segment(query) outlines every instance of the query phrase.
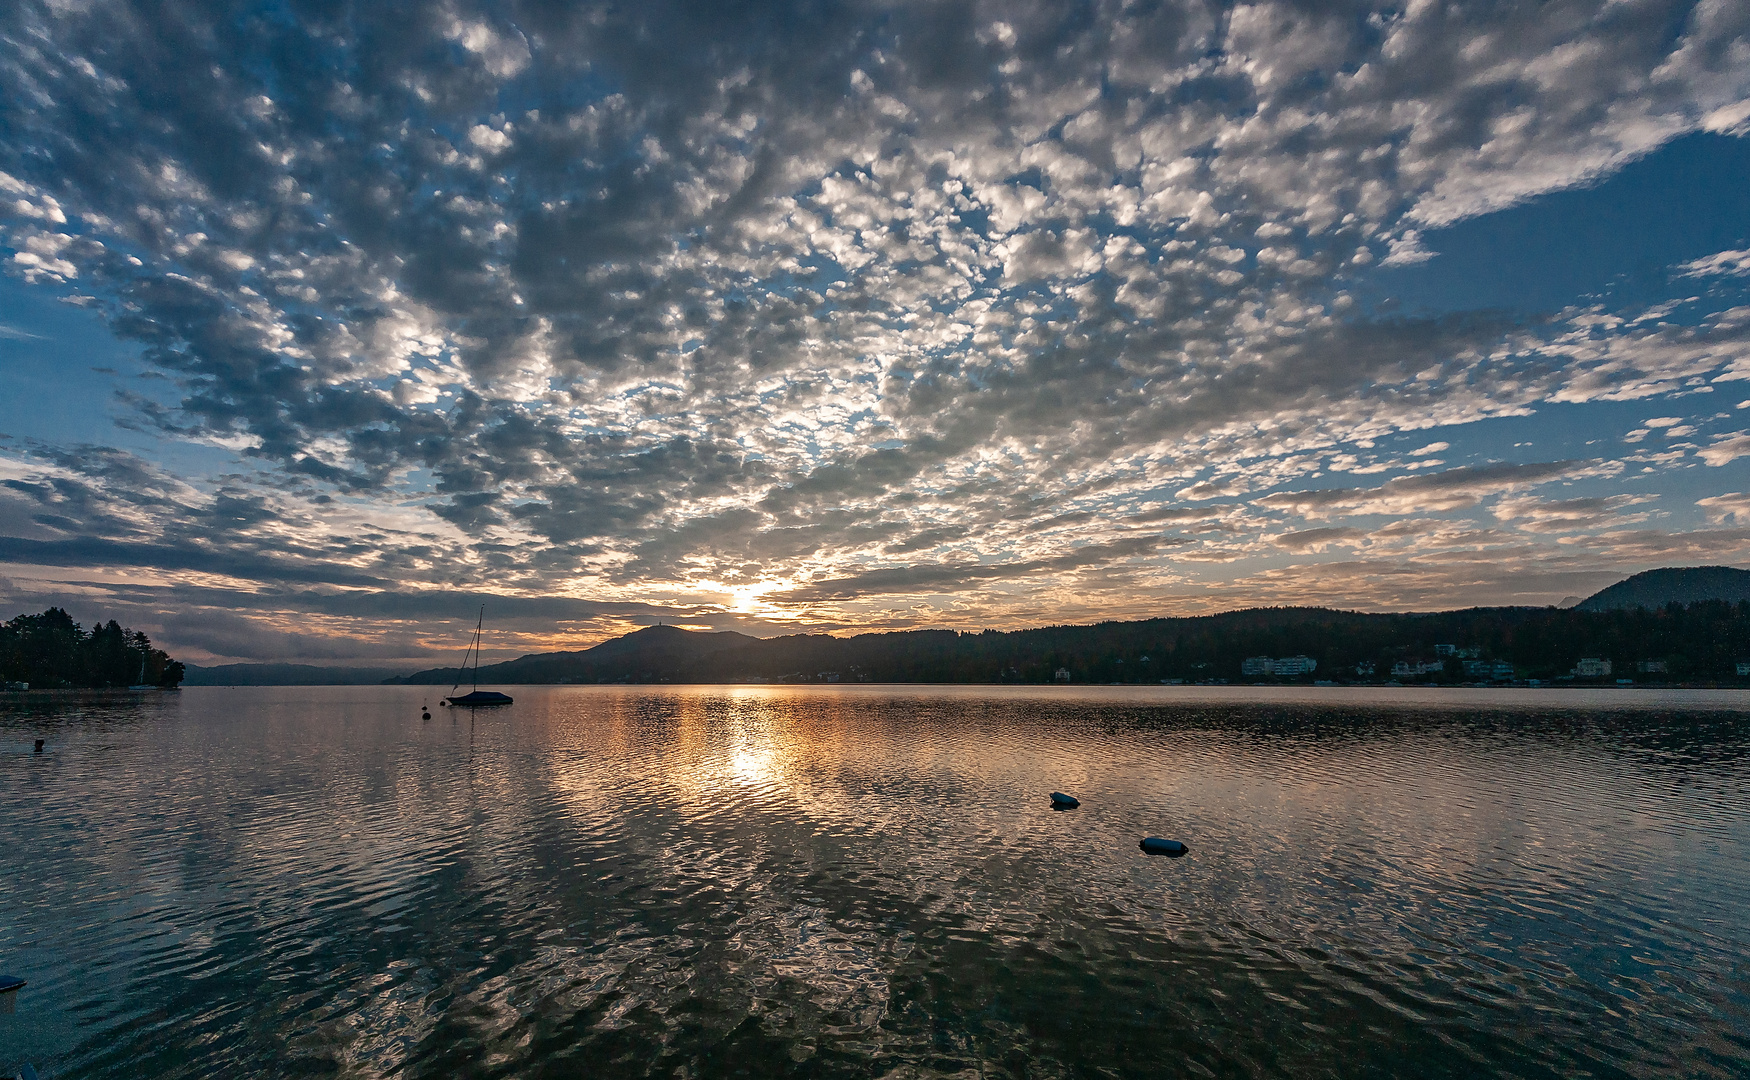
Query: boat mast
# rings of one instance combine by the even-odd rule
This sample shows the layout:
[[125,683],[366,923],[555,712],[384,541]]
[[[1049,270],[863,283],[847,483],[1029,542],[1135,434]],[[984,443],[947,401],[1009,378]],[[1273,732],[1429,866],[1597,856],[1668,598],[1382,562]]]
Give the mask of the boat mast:
[[[458,677],[456,683],[452,686],[451,697],[459,686],[461,677],[468,673],[468,662],[470,654],[475,655],[475,686],[477,690],[477,649],[479,637],[480,623],[477,623],[477,632],[475,637],[471,642],[469,648],[465,651],[463,663],[458,667]],[[483,624],[483,617],[484,605],[482,605],[480,619]]]
[[474,675],[473,684],[474,692],[478,692],[478,664],[480,652],[479,647],[483,624],[484,605],[482,605],[477,625],[473,648],[474,654]]

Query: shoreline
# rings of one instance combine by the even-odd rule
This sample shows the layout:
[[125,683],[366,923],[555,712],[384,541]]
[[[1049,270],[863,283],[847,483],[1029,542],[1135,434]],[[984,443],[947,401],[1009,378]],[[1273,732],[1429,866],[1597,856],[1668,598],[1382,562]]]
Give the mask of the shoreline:
[[[1377,683],[1036,683],[958,682],[791,682],[743,681],[568,683],[498,683],[490,686],[545,690],[720,689],[925,690],[973,690],[1040,693],[1120,690],[1171,693],[1260,691],[1314,694],[1324,692],[1493,693],[1544,694],[1549,692],[1620,693],[1718,693],[1750,695],[1750,685],[1702,684],[1403,684]],[[184,685],[174,692],[221,690],[350,690],[368,688],[432,693],[433,684],[367,683],[323,683],[241,684]],[[118,688],[58,688],[0,692],[0,703],[54,697],[136,697],[161,691]]]

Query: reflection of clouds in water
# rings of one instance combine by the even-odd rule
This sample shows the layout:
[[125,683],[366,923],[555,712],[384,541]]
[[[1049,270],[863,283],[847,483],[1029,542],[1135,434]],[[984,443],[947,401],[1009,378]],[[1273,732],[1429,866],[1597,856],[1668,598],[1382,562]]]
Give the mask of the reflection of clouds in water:
[[391,962],[383,971],[362,974],[311,1013],[301,1017],[303,1031],[287,1040],[288,1058],[333,1063],[342,1075],[353,1077],[391,1076],[406,1069],[421,1043],[445,1015],[428,1007],[428,998],[436,988],[429,972],[410,960]]
[[653,940],[645,927],[633,925],[587,947],[550,945],[538,949],[532,960],[503,976],[503,986],[516,988],[518,1001],[511,1003],[518,1015],[533,1011],[551,1014],[593,1014],[593,1025],[608,1031],[631,1025],[628,1015],[642,1008],[664,1014],[685,991],[690,971],[666,955],[693,943],[683,940]]
[[[1374,944],[1391,938],[1403,954],[1421,947],[1414,928],[1453,897],[1513,881],[1525,904],[1588,904],[1592,891],[1621,874],[1624,858],[1660,846],[1671,829],[1689,829],[1690,801],[1636,797],[1627,773],[1661,766],[1659,759],[1624,761],[1622,748],[1606,740],[1533,738],[1489,725],[1444,724],[1418,733],[1354,717],[1331,724],[1290,708],[1276,718],[1243,720],[1219,701],[1202,705],[1162,726],[1121,696],[1097,708],[1029,693],[987,693],[971,708],[930,694],[782,688],[660,690],[661,710],[634,692],[584,693],[603,744],[624,747],[662,711],[661,739],[643,742],[616,779],[588,772],[606,787],[578,810],[598,815],[617,798],[668,817],[659,856],[671,872],[737,888],[771,881],[773,856],[784,852],[810,866],[857,866],[860,879],[995,939],[1013,941],[1079,918],[1052,897],[1053,880],[1073,878],[1076,893],[1162,932],[1176,933],[1187,910],[1217,910],[1290,939],[1342,932],[1366,922]],[[1136,836],[1157,833],[1189,839],[1204,872],[1172,874],[1131,855]],[[1075,815],[1036,815],[1045,791],[1061,783],[1077,789],[1090,803]],[[1509,905],[1471,911],[1469,933],[1482,935]],[[1609,802],[1618,808],[1606,831],[1592,808]]]
[[[889,967],[897,952],[902,957],[906,950],[872,928],[835,918],[828,910],[808,904],[755,904],[753,910],[736,921],[727,945],[745,966],[742,973],[760,1006],[766,1028],[775,1033],[804,1026],[832,1035],[862,1034],[876,1037],[890,1000]],[[802,997],[817,1014],[811,1018],[798,1015],[802,1002],[781,983],[801,983],[806,989]]]
[[[776,832],[796,838],[817,861],[855,863],[896,894],[1003,939],[1023,938],[1044,920],[1066,918],[1039,884],[1059,873],[1075,873],[1079,890],[1155,926],[1191,892],[1255,921],[1285,919],[1281,897],[1315,889],[1323,904],[1344,894],[1344,868],[1367,867],[1399,919],[1490,872],[1546,878],[1550,891],[1581,890],[1615,867],[1617,843],[1645,844],[1656,823],[1635,819],[1602,851],[1594,822],[1547,801],[1547,756],[1460,733],[1429,734],[1407,745],[1399,734],[1221,729],[1219,711],[1192,728],[1115,730],[1048,699],[1019,698],[969,714],[923,695],[711,688],[660,692],[670,702],[661,741],[633,760],[639,789],[620,797],[675,816],[662,851],[674,874],[707,876],[730,888],[764,879]],[[1148,862],[1125,862],[1136,835],[1180,831],[1203,859],[1219,855],[1221,874],[1189,884],[1166,877]],[[1064,820],[1023,812],[1060,782],[1095,797],[1087,810]],[[596,729],[606,742],[625,746],[624,725],[651,722],[604,701]],[[1612,783],[1608,753],[1569,748],[1567,765]],[[586,800],[591,815],[616,802],[603,790]],[[1243,828],[1209,807],[1244,807]],[[1053,750],[1045,753],[1031,724],[1044,724]]]
[[[68,729],[53,761],[0,758],[0,780],[40,785],[21,825],[20,872],[0,878],[0,951],[27,932],[54,944],[55,993],[88,1021],[58,1071],[100,1073],[96,1060],[139,1062],[169,1036],[194,1049],[200,1067],[248,1054],[362,1076],[436,1069],[528,1071],[557,1046],[591,1069],[633,1048],[657,1075],[705,1071],[719,1045],[789,1066],[952,1071],[1020,1051],[1043,1072],[1066,1060],[1049,1029],[1156,1053],[1159,1033],[1122,1022],[1146,1014],[1196,1033],[1212,1073],[1275,1060],[1283,1073],[1340,1072],[1372,1052],[1341,1033],[1362,1024],[1437,1045],[1561,1073],[1591,1070],[1606,1055],[1655,1075],[1720,1033],[1737,1000],[1730,974],[1747,945],[1743,720],[1699,727],[1675,714],[1392,712],[1338,692],[1244,706],[1169,692],[528,687],[513,709],[469,722],[421,724],[399,688],[322,688],[240,726],[237,707],[283,691],[186,691],[181,716],[145,731]],[[1135,850],[1146,833],[1189,840],[1191,857],[1168,863]],[[144,995],[165,1003],[166,1022],[131,1028],[128,1010]],[[1044,796],[1066,776],[1083,809],[1052,814]],[[1116,1070],[1138,1075],[1161,1058],[1148,1055]],[[341,704],[378,694],[383,710]]]
[[843,732],[831,720],[802,724],[767,693],[686,691],[582,696],[554,704],[557,729],[577,737],[548,765],[548,777],[579,842],[601,849],[595,857],[640,878],[652,875],[667,883],[661,902],[689,905],[704,896],[717,897],[708,919],[725,938],[706,948],[677,930],[665,934],[642,922],[623,929],[624,940],[550,949],[544,977],[563,989],[552,1005],[603,1011],[596,1023],[607,1028],[626,1026],[643,1009],[672,1026],[689,1020],[676,1010],[687,998],[706,992],[743,1003],[771,1033],[875,1034],[886,1011],[892,942],[858,920],[841,918],[794,895],[816,863],[837,861],[831,850],[803,851],[822,823],[842,813],[843,801],[821,796],[820,763],[843,750]]

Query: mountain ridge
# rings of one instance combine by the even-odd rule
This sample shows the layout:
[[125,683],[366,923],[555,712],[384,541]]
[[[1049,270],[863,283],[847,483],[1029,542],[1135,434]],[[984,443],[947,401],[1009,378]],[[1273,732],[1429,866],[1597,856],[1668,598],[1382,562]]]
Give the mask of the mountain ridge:
[[690,631],[670,625],[649,626],[600,643],[583,650],[528,654],[514,659],[480,667],[476,673],[455,668],[436,668],[382,681],[390,683],[438,685],[472,681],[518,684],[575,681],[577,670],[622,662],[656,667],[664,670],[761,640],[735,631],[708,632]]
[[[578,650],[528,654],[480,668],[480,684],[773,681],[858,680],[944,682],[1052,681],[1065,665],[1075,681],[1138,681],[1238,679],[1240,654],[1312,654],[1320,661],[1316,676],[1333,675],[1332,666],[1366,663],[1368,653],[1383,674],[1396,657],[1429,653],[1445,637],[1498,639],[1497,654],[1516,661],[1525,674],[1559,675],[1566,661],[1522,640],[1541,614],[1562,608],[1509,607],[1380,614],[1311,607],[1241,609],[1214,615],[1042,627],[1006,632],[964,633],[946,630],[916,630],[837,637],[803,633],[763,639],[732,631],[705,632],[658,624]],[[1579,623],[1549,622],[1545,629],[1560,639],[1592,617],[1613,612],[1655,611],[1674,601],[1680,604],[1750,600],[1750,570],[1711,566],[1662,568],[1639,573],[1564,607]],[[188,667],[185,685],[353,685],[377,683],[449,686],[461,676],[455,668],[318,667],[298,664],[256,663]],[[1650,623],[1647,637],[1620,658],[1628,664],[1671,652]],[[1689,671],[1693,678],[1725,677],[1736,669],[1723,654]],[[1206,640],[1189,659],[1172,642]],[[1750,656],[1750,641],[1736,644],[1728,635],[1724,645]],[[1333,633],[1348,644],[1340,648],[1324,638]],[[1151,670],[1146,675],[1138,668],[1145,657]]]
[[1666,567],[1641,572],[1603,589],[1575,605],[1578,609],[1593,612],[1637,607],[1656,608],[1671,603],[1685,604],[1713,600],[1736,602],[1750,600],[1750,571],[1722,565],[1693,567]]
[[[1313,664],[1295,667],[1306,678],[1384,681],[1398,676],[1397,665],[1414,661],[1413,681],[1568,679],[1582,658],[1611,659],[1625,671],[1641,669],[1675,679],[1734,681],[1739,657],[1750,656],[1750,606],[1711,599],[1668,611],[1638,608],[1604,611],[1534,607],[1475,608],[1431,613],[1365,613],[1322,608],[1252,608],[1212,615],[998,631],[911,630],[840,637],[807,633],[761,639],[729,632],[709,633],[653,626],[579,652],[533,654],[478,669],[479,685],[578,683],[870,682],[983,683],[1222,681],[1253,677],[1244,662],[1262,657],[1304,657]],[[402,684],[448,685],[459,675],[455,668],[439,668],[392,680]]]
[[263,663],[239,663],[209,666],[187,664],[183,685],[194,686],[356,685],[374,685],[404,675],[405,668],[377,667],[325,667],[301,664],[267,662]]

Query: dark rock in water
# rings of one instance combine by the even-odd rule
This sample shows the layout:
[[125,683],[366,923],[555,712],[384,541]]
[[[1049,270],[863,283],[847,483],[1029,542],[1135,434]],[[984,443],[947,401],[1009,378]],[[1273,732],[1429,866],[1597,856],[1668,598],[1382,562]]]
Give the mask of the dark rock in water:
[[1062,810],[1076,809],[1079,805],[1079,800],[1069,795],[1055,791],[1049,794],[1053,809]]
[[1153,855],[1162,855],[1175,858],[1182,856],[1187,853],[1188,849],[1186,845],[1181,842],[1157,837],[1147,837],[1140,842],[1140,847],[1143,852]]

